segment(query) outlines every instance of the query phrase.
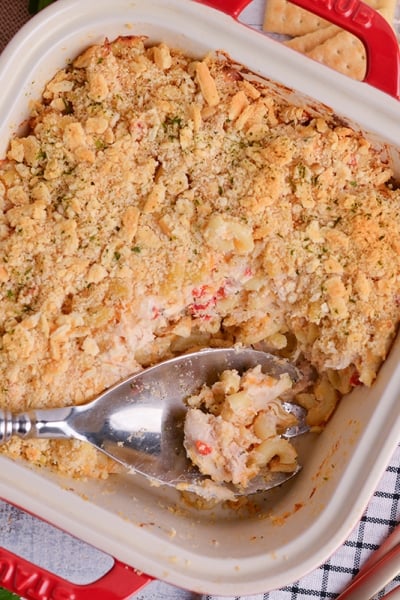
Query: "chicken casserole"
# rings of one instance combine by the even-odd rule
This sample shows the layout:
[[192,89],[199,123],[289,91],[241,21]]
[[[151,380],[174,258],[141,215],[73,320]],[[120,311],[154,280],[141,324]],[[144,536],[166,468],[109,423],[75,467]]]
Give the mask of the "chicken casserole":
[[[399,316],[400,235],[399,196],[388,161],[363,135],[335,119],[317,116],[306,106],[295,106],[273,95],[264,83],[247,80],[222,52],[196,60],[163,44],[147,47],[142,37],[126,37],[89,48],[48,83],[41,100],[32,105],[27,135],[11,140],[9,151],[0,166],[1,232],[0,289],[2,406],[14,411],[83,403],[117,381],[146,366],[187,350],[207,346],[255,345],[301,363],[308,386],[296,390],[296,401],[307,408],[311,427],[323,427],[342,395],[358,384],[371,385],[395,335]],[[119,468],[111,460],[80,442],[14,439],[3,451],[76,477],[105,477]]]

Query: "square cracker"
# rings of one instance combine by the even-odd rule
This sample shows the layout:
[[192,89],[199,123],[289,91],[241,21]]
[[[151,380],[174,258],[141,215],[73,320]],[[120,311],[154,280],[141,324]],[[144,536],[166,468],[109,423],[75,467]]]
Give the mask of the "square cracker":
[[335,35],[341,30],[336,25],[330,25],[308,33],[303,35],[294,37],[289,40],[285,41],[284,44],[302,53],[306,53]]
[[270,32],[295,36],[302,35],[329,25],[329,23],[308,11],[298,7],[287,0],[267,0],[264,15],[263,30]]
[[358,38],[346,31],[340,31],[340,32],[307,52],[306,55],[348,76],[358,80],[363,80],[366,72],[366,55],[364,46]]
[[[268,32],[281,34],[285,34],[291,36],[300,36],[328,27],[331,23],[293,4],[288,0],[267,0],[264,14],[263,29]],[[376,9],[379,8],[387,20],[392,23],[394,19],[396,7],[396,0],[366,0],[367,4]]]
[[367,0],[368,5],[369,4],[379,11],[390,24],[393,25],[395,17],[397,4],[397,0],[381,0],[375,4],[371,4],[369,0]]
[[[323,42],[305,52],[306,55],[348,76],[358,80],[363,80],[366,72],[366,53],[363,43],[355,36],[339,28],[339,32],[328,38]],[[390,9],[387,5],[382,8],[377,9],[385,19],[391,15]]]

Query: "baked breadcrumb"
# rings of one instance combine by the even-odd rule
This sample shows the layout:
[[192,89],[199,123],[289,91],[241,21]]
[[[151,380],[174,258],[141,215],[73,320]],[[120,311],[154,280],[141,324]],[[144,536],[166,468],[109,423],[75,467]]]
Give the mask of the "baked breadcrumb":
[[[340,396],[359,383],[371,385],[395,335],[399,318],[400,236],[400,197],[388,161],[363,135],[330,116],[323,118],[306,106],[294,106],[271,91],[268,84],[244,76],[222,52],[196,60],[163,44],[147,47],[145,37],[124,37],[91,47],[49,81],[41,99],[33,105],[26,136],[12,138],[7,156],[0,162],[0,301],[1,347],[0,353],[1,405],[13,411],[84,403],[112,384],[150,364],[193,347],[240,344],[257,345],[274,352],[307,361],[315,375],[312,386],[298,394],[297,400],[307,407],[311,426],[324,425]],[[76,477],[105,477],[119,467],[89,446],[76,442],[13,439],[3,451]]]

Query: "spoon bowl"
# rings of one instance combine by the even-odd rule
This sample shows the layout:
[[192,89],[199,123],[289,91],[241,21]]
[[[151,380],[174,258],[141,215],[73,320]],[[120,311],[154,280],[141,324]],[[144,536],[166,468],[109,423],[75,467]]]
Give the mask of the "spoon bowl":
[[[129,469],[133,473],[139,473],[156,483],[210,496],[221,495],[221,489],[225,490],[227,497],[247,495],[266,490],[281,484],[298,472],[299,468],[293,473],[270,473],[256,476],[244,490],[230,484],[214,484],[194,467],[186,455],[183,443],[183,425],[187,408],[185,399],[197,392],[204,384],[211,385],[217,381],[221,372],[227,369],[234,369],[241,373],[260,364],[263,372],[275,377],[287,373],[295,383],[301,375],[293,364],[268,353],[251,349],[219,348],[204,350],[170,359],[140,372],[108,389],[87,404],[54,409],[34,410],[14,415],[8,411],[0,410],[0,443],[8,442],[14,434],[23,438],[76,439],[88,442]],[[304,419],[305,411],[295,404],[284,403],[284,409],[295,414],[299,425],[285,432],[284,437],[293,437],[307,430]]]

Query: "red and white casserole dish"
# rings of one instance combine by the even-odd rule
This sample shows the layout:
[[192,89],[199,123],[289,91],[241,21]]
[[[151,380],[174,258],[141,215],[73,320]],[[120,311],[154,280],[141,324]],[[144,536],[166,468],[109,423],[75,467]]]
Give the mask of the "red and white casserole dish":
[[[302,453],[303,472],[282,488],[271,491],[261,502],[258,513],[248,517],[226,509],[197,511],[180,504],[179,495],[168,489],[153,487],[132,476],[114,476],[105,483],[70,481],[0,456],[0,497],[45,520],[115,557],[114,567],[102,579],[88,586],[76,586],[48,573],[0,547],[0,585],[34,600],[124,599],[154,577],[178,586],[202,593],[225,595],[243,595],[264,592],[288,585],[321,564],[342,544],[360,517],[400,439],[400,413],[397,406],[400,389],[399,342],[395,343],[372,388],[357,387],[339,406],[322,435],[306,441]],[[249,0],[210,0],[204,3],[187,0],[96,0],[60,0],[30,21],[16,36],[0,57],[0,156],[4,156],[11,135],[17,131],[27,115],[29,98],[37,98],[52,74],[89,45],[122,35],[146,34],[151,42],[163,42],[197,56],[219,48],[258,75],[277,82],[282,94],[335,114],[362,130],[386,150],[400,178],[399,51],[397,41],[390,27],[379,15],[358,0],[327,0],[322,3],[306,0],[296,2],[358,35],[367,47],[368,69],[365,83],[351,80],[242,25],[237,18]]]

